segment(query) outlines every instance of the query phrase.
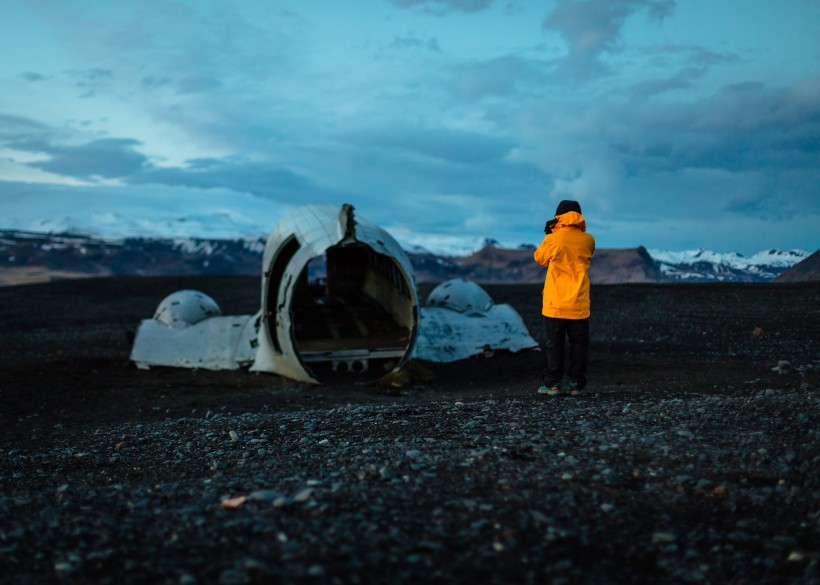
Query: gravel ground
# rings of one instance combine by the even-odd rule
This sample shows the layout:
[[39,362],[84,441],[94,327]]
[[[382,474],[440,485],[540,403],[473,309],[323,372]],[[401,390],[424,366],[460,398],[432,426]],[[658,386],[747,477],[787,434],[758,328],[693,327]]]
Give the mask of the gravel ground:
[[[156,287],[182,288],[176,280],[110,281],[63,283],[0,290],[3,311],[0,441],[0,581],[11,583],[611,583],[820,583],[820,419],[818,305],[820,286],[612,287],[594,289],[592,382],[587,392],[575,398],[535,396],[541,354],[535,352],[428,367],[436,380],[414,381],[399,389],[353,380],[313,388],[263,374],[158,369],[145,372],[128,367],[125,330],[154,309]],[[531,291],[520,287],[488,287],[497,301],[513,302],[537,334]],[[249,288],[247,279],[196,282],[232,294]]]

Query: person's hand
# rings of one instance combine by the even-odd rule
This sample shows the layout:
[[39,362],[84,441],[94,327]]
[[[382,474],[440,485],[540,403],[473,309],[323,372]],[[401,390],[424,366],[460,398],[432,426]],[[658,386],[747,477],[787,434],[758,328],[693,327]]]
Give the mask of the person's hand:
[[546,222],[544,230],[545,234],[549,234],[553,232],[552,231],[553,227],[557,224],[558,220],[554,218]]

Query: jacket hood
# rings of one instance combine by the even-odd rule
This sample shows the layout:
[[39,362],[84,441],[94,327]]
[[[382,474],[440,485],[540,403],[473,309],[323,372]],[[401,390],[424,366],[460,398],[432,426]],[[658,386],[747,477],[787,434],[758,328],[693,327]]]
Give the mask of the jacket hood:
[[575,227],[585,232],[586,231],[585,220],[583,216],[579,213],[574,211],[568,211],[570,212],[555,216],[558,221],[558,223],[553,230],[562,228],[563,227]]

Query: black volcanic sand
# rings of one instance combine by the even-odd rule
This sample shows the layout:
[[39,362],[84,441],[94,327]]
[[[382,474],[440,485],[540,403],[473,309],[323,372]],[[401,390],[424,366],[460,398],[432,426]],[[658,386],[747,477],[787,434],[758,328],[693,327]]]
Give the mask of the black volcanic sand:
[[[166,369],[138,370],[128,363],[130,340],[140,319],[150,317],[162,297],[178,289],[195,288],[214,296],[226,314],[252,313],[258,307],[258,279],[244,277],[83,279],[0,289],[0,583],[420,583],[817,583],[820,579],[820,285],[631,285],[594,287],[590,385],[580,397],[537,397],[543,353],[533,351],[449,364],[423,364],[436,378],[419,376],[397,389],[350,375],[317,388],[270,375]],[[509,302],[521,313],[535,338],[540,338],[540,286],[487,286],[496,302]]]

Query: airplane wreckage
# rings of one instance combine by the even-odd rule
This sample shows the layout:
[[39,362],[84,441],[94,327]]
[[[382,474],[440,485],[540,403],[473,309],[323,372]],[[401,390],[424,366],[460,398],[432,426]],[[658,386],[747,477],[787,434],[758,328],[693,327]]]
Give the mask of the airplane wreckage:
[[269,235],[264,252],[260,310],[255,315],[223,316],[217,303],[205,293],[192,290],[176,291],[161,301],[152,319],[143,320],[138,328],[130,358],[138,367],[165,366],[221,370],[250,366],[251,371],[271,373],[314,384],[330,372],[374,373],[380,375],[399,369],[410,359],[444,362],[458,361],[492,350],[518,351],[539,346],[529,333],[519,314],[509,304],[496,305],[480,285],[460,278],[439,284],[429,295],[425,307],[420,307],[412,265],[405,251],[383,228],[353,214],[353,206],[345,204],[339,209],[329,206],[301,206],[280,220]]

